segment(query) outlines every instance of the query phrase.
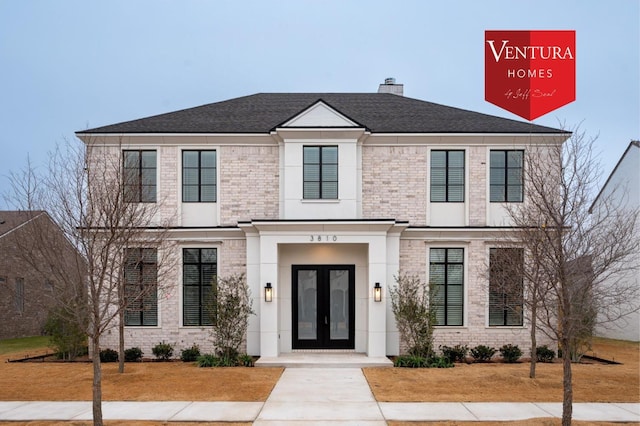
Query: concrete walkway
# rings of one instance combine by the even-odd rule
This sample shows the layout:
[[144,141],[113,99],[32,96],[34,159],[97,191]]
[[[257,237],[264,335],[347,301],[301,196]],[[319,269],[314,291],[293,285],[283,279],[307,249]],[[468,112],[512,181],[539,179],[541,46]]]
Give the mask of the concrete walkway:
[[[357,368],[287,368],[273,390],[266,402],[192,402],[188,401],[150,402],[125,402],[111,401],[103,402],[103,416],[105,420],[205,421],[227,421],[252,422],[257,426],[282,425],[344,425],[383,426],[389,420],[412,421],[497,421],[520,420],[542,417],[561,417],[561,403],[387,403],[376,401],[361,370]],[[92,420],[91,401],[73,402],[44,402],[0,401],[0,421],[62,420],[87,421]],[[573,413],[574,420],[626,422],[640,422],[640,402],[634,403],[575,403]]]

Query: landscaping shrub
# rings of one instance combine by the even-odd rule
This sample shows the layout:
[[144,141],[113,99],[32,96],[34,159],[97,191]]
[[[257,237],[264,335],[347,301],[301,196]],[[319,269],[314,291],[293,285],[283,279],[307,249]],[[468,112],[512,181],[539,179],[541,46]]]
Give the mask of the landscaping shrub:
[[436,356],[428,358],[416,355],[404,355],[396,357],[394,364],[395,367],[410,368],[450,368],[454,366],[451,361],[444,357],[438,357]]
[[141,361],[143,354],[142,350],[138,347],[134,347],[127,349],[124,351],[125,361],[128,362],[137,362]]
[[454,366],[453,362],[448,359],[444,357],[442,357],[434,356],[428,360],[428,364],[427,367],[430,368],[450,368],[454,367]]
[[118,352],[112,349],[107,348],[100,351],[100,361],[104,363],[111,362],[117,362],[118,360]]
[[522,350],[521,352],[520,348],[516,345],[507,344],[502,346],[499,350],[503,358],[506,363],[513,363],[517,362],[522,355]]
[[152,348],[152,352],[154,356],[160,360],[165,361],[170,360],[173,355],[173,345],[169,343],[166,343],[163,341]]
[[220,359],[216,356],[212,354],[203,354],[198,357],[196,361],[196,365],[199,367],[215,367],[220,366]]
[[237,361],[237,365],[240,366],[249,367],[253,367],[254,365],[253,357],[247,354],[242,354],[238,356]]
[[555,352],[551,349],[548,348],[547,345],[543,345],[545,346],[540,346],[536,348],[536,353],[537,361],[545,363],[552,363],[555,357]]
[[396,358],[394,362],[394,367],[413,368],[422,368],[427,367],[427,359],[424,357],[416,355],[401,355]]
[[44,327],[45,333],[50,336],[50,345],[56,352],[59,358],[67,360],[73,360],[78,357],[87,353],[87,336],[85,331],[64,309],[57,309],[49,312],[46,323]]
[[199,356],[196,361],[196,365],[199,367],[237,367],[235,366],[254,367],[254,362],[253,357],[247,354],[236,355],[233,357],[222,356],[222,352],[218,352],[218,354],[204,354]]
[[452,347],[446,346],[440,346],[444,358],[445,358],[451,362],[464,362],[466,358],[466,355],[468,351],[468,345],[459,345],[459,344]]
[[184,362],[192,362],[197,361],[198,357],[200,357],[200,350],[198,346],[199,345],[194,344],[192,347],[185,349],[182,350],[180,359]]
[[497,349],[483,345],[478,345],[470,350],[472,356],[476,362],[488,362],[492,358]]

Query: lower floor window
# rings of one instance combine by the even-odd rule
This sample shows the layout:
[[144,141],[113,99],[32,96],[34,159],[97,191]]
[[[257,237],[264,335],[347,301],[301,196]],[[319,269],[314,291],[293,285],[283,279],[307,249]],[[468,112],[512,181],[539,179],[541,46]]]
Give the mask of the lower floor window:
[[523,277],[522,268],[524,264],[524,258],[523,249],[517,248],[491,248],[490,253],[489,301],[489,326],[523,326]]
[[430,251],[430,258],[429,279],[434,291],[433,297],[436,313],[436,325],[453,326],[459,326],[463,325],[464,290],[464,248],[432,248]]
[[157,250],[153,248],[131,248],[126,250],[125,254],[126,258],[125,269],[125,302],[126,306],[124,316],[125,326],[158,326],[157,274]]
[[193,326],[212,325],[213,323],[209,308],[212,304],[214,280],[217,274],[217,249],[213,248],[190,248],[188,249],[183,249],[183,325],[188,326]]

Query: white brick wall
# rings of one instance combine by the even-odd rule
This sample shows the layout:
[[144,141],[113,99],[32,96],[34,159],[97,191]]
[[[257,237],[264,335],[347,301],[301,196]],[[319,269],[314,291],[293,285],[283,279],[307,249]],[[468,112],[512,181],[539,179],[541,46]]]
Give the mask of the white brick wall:
[[486,147],[472,146],[467,149],[468,158],[467,162],[469,170],[468,174],[469,178],[467,185],[469,185],[469,226],[486,226],[486,220],[487,184],[487,168],[489,167],[487,157]]
[[363,145],[362,150],[362,204],[363,218],[394,218],[400,220],[408,220],[413,225],[426,225],[427,146],[371,146]]
[[[497,349],[506,344],[518,345],[527,357],[530,352],[530,330],[525,319],[525,327],[488,327],[488,247],[484,241],[473,240],[456,242],[455,240],[435,243],[418,240],[400,239],[400,268],[402,273],[419,276],[424,282],[428,282],[427,269],[428,256],[430,247],[464,247],[467,252],[467,262],[465,266],[466,286],[465,290],[467,297],[465,306],[466,320],[462,327],[437,327],[434,333],[434,342],[436,349],[441,345],[453,346],[458,344],[467,345],[471,348],[480,345],[492,346]],[[552,344],[542,333],[538,333],[538,345]],[[406,342],[401,342],[401,351],[406,349]]]
[[[362,218],[392,218],[409,221],[411,226],[427,226],[428,145],[394,146],[374,146],[364,144],[362,148]],[[279,171],[279,148],[275,145],[223,145],[217,147],[219,160],[218,202],[220,211],[219,224],[223,226],[235,226],[238,222],[253,219],[279,219],[280,180]],[[481,344],[499,347],[507,343],[516,344],[527,354],[529,350],[529,329],[525,327],[487,327],[488,277],[486,271],[488,260],[488,247],[484,241],[474,240],[468,235],[459,241],[446,241],[447,246],[465,247],[467,253],[465,323],[463,327],[441,327],[435,330],[435,346],[465,344],[471,347]],[[160,293],[159,300],[160,314],[158,327],[127,328],[125,334],[125,347],[139,346],[151,358],[151,347],[164,340],[175,345],[175,355],[179,356],[181,350],[197,343],[203,352],[213,351],[209,330],[205,328],[181,328],[181,268],[177,268],[162,279],[167,284]],[[468,224],[473,227],[487,226],[487,170],[489,166],[486,146],[467,145],[468,189]],[[150,146],[145,149],[157,149],[159,166],[158,199],[161,204],[161,217],[178,225],[180,157],[180,146]],[[428,278],[428,248],[437,244],[420,239],[400,239],[400,272],[418,276],[426,282]],[[221,276],[246,272],[246,240],[223,238],[216,244],[219,256],[219,272]],[[105,347],[117,347],[117,328],[112,328],[101,341]],[[179,244],[173,249],[178,253],[181,249]],[[541,344],[548,343],[540,336]]]
[[[125,327],[125,348],[140,347],[143,351],[145,357],[153,358],[152,349],[155,345],[163,341],[174,345],[174,357],[179,357],[182,349],[188,348],[197,343],[202,353],[210,353],[214,351],[209,327],[181,327],[181,297],[182,287],[181,266],[177,265],[160,277],[158,296],[159,304],[159,310],[158,327]],[[246,258],[246,244],[244,240],[236,239],[228,239],[217,245],[219,276],[227,276],[233,274],[245,272]],[[117,319],[113,326],[101,339],[101,344],[103,348],[109,347],[114,349],[118,347]],[[172,250],[182,264],[181,245],[175,245]],[[246,350],[243,345],[241,351]]]
[[239,221],[244,221],[252,219],[279,219],[279,152],[277,146],[222,146],[219,150],[220,181],[219,185],[220,225],[235,225]]

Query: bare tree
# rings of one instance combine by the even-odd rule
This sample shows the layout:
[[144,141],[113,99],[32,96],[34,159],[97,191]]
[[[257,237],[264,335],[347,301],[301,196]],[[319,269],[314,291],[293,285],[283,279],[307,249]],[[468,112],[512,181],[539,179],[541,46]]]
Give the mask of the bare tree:
[[[537,333],[539,326],[538,318],[539,312],[544,310],[544,304],[550,289],[553,277],[549,275],[549,269],[542,263],[536,260],[542,257],[544,227],[531,226],[517,229],[517,237],[512,230],[501,233],[493,244],[494,248],[490,250],[489,264],[487,268],[489,287],[489,321],[491,325],[508,325],[517,326],[528,322],[530,337],[530,362],[529,377],[533,379],[536,375],[538,338]],[[524,216],[524,210],[517,213]],[[526,218],[521,217],[523,224]],[[499,324],[491,324],[494,320]]]
[[[63,231],[63,238],[53,239],[44,227],[35,228],[22,243],[28,246],[37,259],[50,259],[42,270],[43,274],[53,274],[62,291],[54,292],[59,302],[87,331],[93,366],[93,413],[94,425],[102,425],[100,343],[101,336],[114,325],[114,320],[119,318],[122,324],[126,313],[148,309],[141,301],[152,301],[158,294],[157,281],[153,275],[163,268],[153,254],[159,252],[160,258],[169,259],[171,251],[165,241],[167,230],[155,194],[155,164],[148,169],[153,169],[154,176],[145,176],[138,165],[145,160],[138,157],[138,164],[134,166],[132,158],[127,158],[121,146],[101,144],[95,141],[85,144],[68,141],[50,154],[48,166],[40,173],[29,164],[25,170],[11,175],[12,192],[7,198],[9,203],[22,210],[44,210]],[[58,262],[62,247],[68,246],[78,251],[84,262]],[[146,262],[152,266],[142,279],[124,280],[125,274],[131,275],[138,262]],[[70,290],[75,294],[84,294],[83,298],[67,298]],[[155,156],[150,156],[146,160],[155,163]],[[40,262],[34,262],[34,268],[41,268]],[[141,156],[142,151],[131,151]]]
[[237,359],[241,345],[246,338],[249,317],[255,313],[252,307],[251,293],[244,274],[235,274],[227,277],[214,276],[210,293],[207,297],[207,312],[212,324],[211,335],[216,352],[224,361],[228,365],[234,365]]
[[[637,310],[638,289],[621,281],[612,285],[604,284],[609,276],[636,272],[631,258],[638,249],[638,211],[630,209],[613,196],[601,197],[597,211],[590,212],[591,205],[596,195],[601,169],[593,150],[595,139],[587,137],[577,128],[566,142],[528,147],[524,165],[525,201],[507,208],[512,224],[516,228],[517,244],[525,250],[527,258],[522,269],[527,286],[527,305],[535,310],[531,318],[539,324],[538,329],[557,341],[562,351],[563,375],[563,426],[571,423],[573,394],[571,363],[582,345],[590,336],[596,321],[612,321],[632,310]],[[626,311],[621,310],[620,306],[627,306]],[[629,300],[637,302],[629,306]]]
[[389,290],[392,304],[392,309],[401,338],[408,345],[408,354],[429,358],[433,356],[433,332],[436,321],[436,303],[439,297],[435,285],[423,283],[417,276],[402,275],[395,277],[396,285]]

